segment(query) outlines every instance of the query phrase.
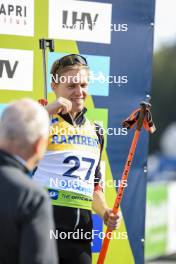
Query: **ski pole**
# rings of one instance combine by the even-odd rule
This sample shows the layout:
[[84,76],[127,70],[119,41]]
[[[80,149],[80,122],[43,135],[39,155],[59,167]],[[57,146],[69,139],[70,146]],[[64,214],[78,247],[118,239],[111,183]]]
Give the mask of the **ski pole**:
[[[133,122],[133,127],[136,121],[137,125],[136,129],[131,146],[129,151],[127,160],[124,169],[122,176],[121,184],[120,185],[116,197],[113,208],[113,214],[117,214],[123,195],[124,191],[124,187],[123,182],[127,180],[130,170],[132,162],[135,152],[141,130],[143,126],[144,121],[144,119],[147,124],[149,129],[147,130],[151,130],[152,126],[154,127],[152,120],[150,109],[151,105],[149,103],[145,102],[141,102],[140,107],[141,108],[135,111],[136,116],[136,120],[128,120],[124,121],[124,126],[130,128],[130,126]],[[103,264],[105,259],[109,244],[112,234],[112,230],[108,227],[107,227],[105,236],[99,256],[97,263],[98,264]],[[146,124],[145,123],[145,128],[146,128]],[[155,131],[151,131],[149,132],[153,132]]]

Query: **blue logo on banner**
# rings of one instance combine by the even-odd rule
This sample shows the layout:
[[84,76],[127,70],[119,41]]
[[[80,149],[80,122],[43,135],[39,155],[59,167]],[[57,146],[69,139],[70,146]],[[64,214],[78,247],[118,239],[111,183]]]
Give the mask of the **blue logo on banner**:
[[109,85],[108,78],[110,70],[110,57],[106,56],[101,56],[85,55],[86,59],[87,59],[90,70],[90,75],[89,90],[89,94],[91,95],[104,96],[108,96],[109,94]]
[[[89,95],[93,95],[104,96],[108,96],[109,94],[109,85],[108,78],[110,70],[110,57],[106,56],[102,56],[86,55],[82,54],[87,60],[90,70]],[[53,52],[48,54],[48,92],[52,92],[51,87],[51,79],[50,70],[53,63],[53,62],[66,55],[68,55],[65,53]]]
[[49,197],[53,200],[57,200],[58,198],[58,193],[59,195],[58,191],[50,189],[51,190],[48,190]]
[[100,235],[98,234],[103,231],[103,222],[102,220],[98,215],[94,214],[92,215],[93,225],[93,231],[92,235],[93,239],[92,244],[92,252],[96,253],[99,252],[100,252],[102,244],[102,240]]
[[3,111],[7,105],[5,104],[0,104],[0,117]]

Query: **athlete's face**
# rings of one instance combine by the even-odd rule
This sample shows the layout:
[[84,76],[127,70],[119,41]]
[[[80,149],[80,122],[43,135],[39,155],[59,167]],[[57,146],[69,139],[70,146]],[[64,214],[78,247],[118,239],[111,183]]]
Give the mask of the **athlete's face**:
[[57,98],[59,97],[63,97],[71,101],[72,103],[72,113],[76,113],[80,112],[83,108],[84,106],[84,102],[86,98],[88,90],[88,73],[86,69],[79,69],[75,70],[70,70],[66,72],[61,76],[59,84],[53,84],[52,86]]

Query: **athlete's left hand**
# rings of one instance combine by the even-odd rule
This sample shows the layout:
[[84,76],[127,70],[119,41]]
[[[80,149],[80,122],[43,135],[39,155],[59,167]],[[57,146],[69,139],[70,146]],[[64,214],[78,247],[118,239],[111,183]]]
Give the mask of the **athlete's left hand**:
[[118,229],[120,226],[122,218],[122,215],[120,211],[116,214],[113,213],[112,209],[107,209],[104,214],[104,218],[103,216],[104,222],[111,230]]

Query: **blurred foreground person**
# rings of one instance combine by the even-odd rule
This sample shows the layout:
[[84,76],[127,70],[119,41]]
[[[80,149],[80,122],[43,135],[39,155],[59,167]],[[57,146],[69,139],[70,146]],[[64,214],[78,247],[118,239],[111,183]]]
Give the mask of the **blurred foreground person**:
[[0,264],[54,264],[58,263],[56,250],[55,241],[50,239],[50,231],[53,227],[52,210],[47,196],[44,191],[31,180],[29,176],[30,172],[36,165],[43,155],[47,146],[49,125],[49,118],[45,109],[37,103],[29,99],[22,99],[11,104],[6,108],[2,114],[0,124]]

